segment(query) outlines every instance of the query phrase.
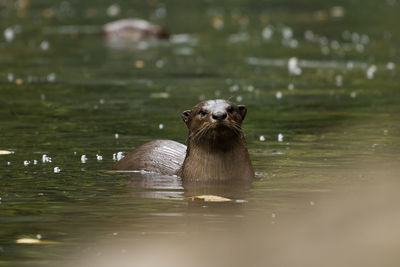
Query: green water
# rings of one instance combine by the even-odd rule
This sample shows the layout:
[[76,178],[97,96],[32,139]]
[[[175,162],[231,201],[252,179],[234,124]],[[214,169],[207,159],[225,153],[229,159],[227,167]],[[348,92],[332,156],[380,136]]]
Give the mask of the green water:
[[[102,245],[167,233],[173,237],[179,237],[194,226],[199,231],[222,231],[240,215],[243,220],[255,214],[277,214],[281,217],[309,210],[321,196],[343,191],[368,181],[385,178],[370,175],[365,166],[393,167],[397,164],[400,153],[400,107],[399,103],[400,31],[398,24],[400,5],[397,1],[230,1],[198,1],[188,4],[178,1],[120,2],[120,15],[109,17],[106,10],[112,3],[108,1],[4,1],[0,2],[0,27],[2,34],[10,27],[15,35],[7,41],[4,33],[0,39],[0,150],[13,151],[11,155],[0,155],[0,266],[41,265],[54,266],[76,260],[76,254],[90,257],[98,254]],[[110,173],[114,153],[125,152],[147,141],[158,139],[171,139],[185,143],[187,132],[179,114],[201,100],[221,98],[244,104],[249,108],[243,127],[257,178],[249,190],[222,192],[221,195],[248,202],[224,204],[219,203],[195,205],[183,197],[191,194],[175,180]],[[138,17],[148,19],[166,27],[172,35],[171,40],[137,43],[107,41],[96,34],[103,23],[126,17]],[[293,56],[300,60],[301,76],[289,75],[286,62]],[[22,245],[15,242],[21,238],[36,238],[37,236],[57,244]],[[262,37],[262,31],[269,24],[273,32],[269,41]],[[370,80],[366,73],[373,64],[377,68]],[[51,163],[42,163],[43,153],[53,158]],[[305,40],[305,31],[313,32],[314,40]],[[289,36],[283,45],[282,34],[285,30]],[[102,161],[96,161],[96,153],[104,156]],[[86,164],[81,162],[82,154],[88,157]],[[54,167],[62,168],[60,173],[54,173]]]

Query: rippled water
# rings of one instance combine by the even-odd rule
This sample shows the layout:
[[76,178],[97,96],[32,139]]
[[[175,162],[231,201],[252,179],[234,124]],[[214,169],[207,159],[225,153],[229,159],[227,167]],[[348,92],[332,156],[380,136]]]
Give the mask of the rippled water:
[[[77,255],[90,258],[101,254],[103,246],[151,237],[167,236],[175,239],[192,232],[222,231],[260,215],[267,217],[265,228],[286,218],[312,212],[320,198],[357,188],[362,184],[385,179],[385,175],[376,174],[373,170],[395,168],[398,161],[400,144],[399,65],[400,30],[397,26],[400,4],[396,1],[349,1],[338,7],[331,1],[234,1],[228,4],[199,1],[186,6],[176,1],[111,4],[105,1],[0,1],[1,28],[0,49],[0,149],[13,153],[0,156],[0,265],[46,265],[69,264],[77,261]],[[243,127],[257,177],[251,188],[184,188],[176,178],[110,172],[114,153],[128,151],[144,142],[156,139],[171,139],[184,143],[188,132],[180,118],[181,113],[201,100],[221,98],[244,104],[249,108]],[[101,25],[115,19],[133,16],[148,19],[166,27],[172,35],[169,40],[136,43],[103,39],[99,34]],[[226,203],[192,201],[190,197],[200,192],[227,197],[237,201]],[[42,239],[45,243],[27,245],[15,243],[22,238]],[[52,158],[51,162],[42,163],[43,153]],[[122,253],[129,251],[129,245],[122,245]],[[82,155],[86,155],[88,161],[81,163]]]

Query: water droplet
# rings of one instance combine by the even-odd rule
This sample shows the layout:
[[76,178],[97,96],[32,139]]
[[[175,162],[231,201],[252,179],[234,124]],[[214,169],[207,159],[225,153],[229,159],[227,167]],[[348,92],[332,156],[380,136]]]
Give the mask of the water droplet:
[[41,50],[46,51],[50,48],[50,43],[48,41],[44,40],[40,43],[40,46]]
[[264,28],[262,32],[262,36],[264,40],[268,40],[267,41],[271,39],[273,35],[273,30],[271,26],[268,26]]
[[358,43],[360,39],[360,35],[358,33],[354,32],[353,32],[351,36],[352,42],[354,43]]
[[278,136],[278,142],[282,142],[283,141],[283,137],[284,137],[282,133],[279,133]]
[[332,40],[334,41],[331,41],[330,45],[333,50],[338,50],[340,47],[340,45],[338,41],[336,40]]
[[289,43],[289,47],[293,48],[297,48],[299,44],[299,42],[295,39],[291,39]]
[[161,59],[157,60],[155,64],[157,68],[163,68],[165,64],[165,61]]
[[247,85],[247,91],[249,92],[253,92],[255,88],[254,87],[253,85],[249,85],[248,87]]
[[122,159],[123,157],[124,159],[124,155],[123,152],[118,152],[116,157],[118,161]]
[[362,44],[356,44],[356,51],[360,53],[362,53],[364,50],[364,45]]
[[306,30],[304,34],[304,38],[308,41],[312,41],[314,38],[314,33],[310,30]]
[[337,75],[335,78],[336,86],[338,87],[342,87],[343,85],[343,76],[341,75]]
[[165,6],[159,6],[155,11],[155,16],[158,18],[164,18],[167,14],[167,10]]
[[233,85],[229,88],[230,93],[231,92],[235,92],[239,91],[239,86],[237,84],[235,84]]
[[56,81],[56,74],[55,73],[51,73],[47,75],[47,81],[51,83]]
[[43,154],[42,157],[42,162],[45,163],[51,163],[52,161],[51,157],[49,157],[45,154]]
[[360,42],[365,45],[369,43],[369,36],[365,34],[362,34],[361,37]]
[[86,163],[87,159],[86,155],[82,155],[81,157],[81,161],[82,163]]
[[347,69],[351,70],[352,69],[354,68],[354,63],[351,61],[349,61],[346,65]]
[[394,70],[395,68],[395,64],[392,62],[388,62],[386,66],[387,69],[390,70]]
[[121,11],[121,9],[119,5],[117,4],[113,4],[111,5],[107,8],[106,12],[109,17],[115,17],[119,15]]
[[350,31],[346,30],[342,33],[342,38],[345,40],[350,40],[352,35]]
[[293,36],[293,32],[291,28],[286,26],[284,27],[283,27],[281,31],[282,35],[283,38],[286,39],[291,39]]
[[9,82],[13,82],[14,78],[14,75],[12,73],[8,73],[7,78]]
[[295,76],[301,75],[302,71],[299,65],[299,60],[295,57],[293,57],[288,60],[288,70],[290,75],[297,75]]
[[11,28],[6,28],[4,31],[4,36],[7,42],[11,42],[14,38],[15,37],[15,33],[13,29]]
[[330,51],[329,47],[325,46],[322,46],[321,48],[321,52],[323,55],[327,55],[331,52]]
[[369,79],[373,79],[374,77],[375,72],[377,71],[377,67],[374,65],[372,65],[367,69],[366,74],[367,78]]

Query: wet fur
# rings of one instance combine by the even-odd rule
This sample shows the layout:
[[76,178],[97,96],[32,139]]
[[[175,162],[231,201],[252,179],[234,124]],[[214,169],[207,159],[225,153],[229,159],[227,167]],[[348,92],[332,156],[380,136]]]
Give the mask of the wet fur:
[[190,111],[183,112],[183,118],[189,130],[188,147],[184,163],[178,174],[186,181],[203,181],[220,182],[235,181],[240,182],[253,180],[254,172],[252,167],[242,131],[241,124],[245,116],[247,111],[244,106],[238,106],[227,101],[220,100],[214,105],[218,108],[223,109],[223,107],[218,107],[219,104],[227,106],[227,108],[233,108],[232,112],[228,114],[227,118],[223,121],[217,122],[211,119],[213,110],[209,110],[206,115],[199,115],[199,113],[206,105],[207,101],[201,103],[197,105]]
[[[187,144],[187,148],[183,145],[171,140],[156,140],[145,144],[135,149],[113,166],[113,170],[144,170],[166,175],[178,174],[182,178],[184,182],[192,181],[209,182],[250,182],[254,177],[254,173],[245,142],[241,127],[242,122],[246,115],[247,109],[243,106],[239,106],[224,100],[209,100],[198,104],[190,110],[182,112],[182,118],[189,130]],[[226,113],[226,119],[218,120],[213,119],[213,113]],[[201,113],[206,111],[206,115]]]

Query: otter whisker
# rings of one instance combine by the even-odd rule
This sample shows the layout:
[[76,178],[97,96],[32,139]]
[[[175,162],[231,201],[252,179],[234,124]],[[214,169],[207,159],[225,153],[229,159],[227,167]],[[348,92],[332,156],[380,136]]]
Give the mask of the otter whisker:
[[230,126],[234,133],[240,135],[241,133],[241,127],[239,123],[233,122],[232,122]]
[[208,127],[203,127],[205,128],[201,128],[201,129],[196,131],[191,134],[189,138],[194,140],[195,141],[199,141],[205,134],[208,129]]

